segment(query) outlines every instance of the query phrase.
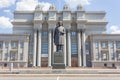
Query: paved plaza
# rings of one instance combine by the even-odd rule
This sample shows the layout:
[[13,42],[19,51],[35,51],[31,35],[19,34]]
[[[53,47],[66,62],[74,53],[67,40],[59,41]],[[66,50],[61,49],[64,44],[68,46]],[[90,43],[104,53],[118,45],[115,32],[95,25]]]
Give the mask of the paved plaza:
[[28,74],[30,75],[26,74],[22,75],[24,74],[20,75],[22,74],[15,75],[17,74],[10,74],[12,75],[8,74],[6,75],[0,75],[0,80],[120,80],[120,74],[93,74],[95,75],[89,74],[82,74],[78,75],[70,74],[72,75],[68,74],[58,74],[60,75],[52,74],[51,75],[45,74],[42,75],[38,74]]

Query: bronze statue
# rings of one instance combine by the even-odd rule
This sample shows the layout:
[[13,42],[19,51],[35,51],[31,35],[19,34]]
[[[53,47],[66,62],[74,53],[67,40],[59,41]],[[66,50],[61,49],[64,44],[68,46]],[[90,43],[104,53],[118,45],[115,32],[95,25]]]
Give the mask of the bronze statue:
[[64,29],[63,24],[60,20],[60,22],[58,22],[58,24],[56,28],[55,27],[54,36],[54,42],[56,46],[56,50],[57,52],[62,51],[63,51],[64,41],[65,27]]

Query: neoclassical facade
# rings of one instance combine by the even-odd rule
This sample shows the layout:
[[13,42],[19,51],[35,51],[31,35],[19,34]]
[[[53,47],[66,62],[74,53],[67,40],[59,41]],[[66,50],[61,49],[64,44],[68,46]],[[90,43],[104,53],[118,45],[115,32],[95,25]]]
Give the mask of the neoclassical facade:
[[[110,49],[109,45],[111,45],[111,41],[115,42],[114,43],[114,47],[119,46],[120,46],[119,40],[120,41],[119,37],[120,35],[105,34],[107,22],[106,19],[106,12],[104,11],[85,11],[83,7],[80,5],[77,6],[77,10],[75,11],[71,11],[70,7],[66,5],[64,6],[62,11],[57,11],[55,6],[51,5],[48,11],[42,11],[42,9],[41,5],[37,5],[34,11],[15,11],[14,14],[14,20],[12,21],[13,27],[13,34],[20,35],[25,35],[23,34],[29,35],[28,49],[27,60],[27,66],[40,67],[52,67],[53,58],[53,54],[56,50],[56,47],[53,41],[53,36],[55,27],[57,26],[57,22],[59,21],[63,21],[63,25],[66,29],[66,33],[64,37],[64,43],[65,41],[64,48],[64,62],[66,67],[93,67],[114,66],[118,65],[119,61],[117,57],[116,59],[114,55],[115,62],[112,58],[111,59],[113,53],[116,55],[120,55],[116,53],[118,52],[119,54],[119,48]],[[101,47],[105,47],[105,49],[103,48]],[[94,47],[97,46],[98,48]]]
[[64,59],[65,65],[69,67],[74,66],[87,66],[86,59],[86,52],[85,43],[89,35],[94,34],[101,34],[105,32],[106,28],[107,20],[106,22],[105,15],[106,13],[103,11],[85,11],[81,5],[79,5],[77,6],[77,10],[73,12],[70,10],[69,6],[65,5],[63,8],[63,11],[57,11],[55,6],[53,5],[51,5],[48,11],[42,11],[42,7],[39,5],[37,5],[34,11],[15,11],[14,16],[14,21],[11,23],[14,25],[13,29],[13,33],[18,34],[30,34],[29,55],[30,54],[32,54],[32,65],[35,66],[46,66],[51,67],[52,65],[52,55],[56,49],[54,44],[53,42],[53,38],[54,30],[57,25],[58,20],[59,21],[63,21],[63,26],[64,26],[66,30],[64,50]]
[[28,65],[28,51],[29,39],[29,35],[25,34],[0,34],[0,66],[4,66],[5,67],[9,66],[10,63],[13,63],[14,67],[27,67]]

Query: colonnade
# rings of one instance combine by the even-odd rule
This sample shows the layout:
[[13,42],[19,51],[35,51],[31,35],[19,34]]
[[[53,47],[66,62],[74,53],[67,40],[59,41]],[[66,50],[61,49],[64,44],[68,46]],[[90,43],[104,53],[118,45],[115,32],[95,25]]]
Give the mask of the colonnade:
[[[85,68],[86,64],[86,60],[85,45],[85,29],[80,29],[78,30],[77,31],[77,41],[78,47],[77,45],[78,49],[77,48],[78,52],[77,50],[78,53],[78,67],[84,66]],[[42,35],[41,37],[42,33],[42,30],[34,30],[34,39],[33,54],[33,66],[37,66],[41,67],[41,56],[42,58],[41,53],[42,55],[41,51],[42,52],[41,48],[42,50],[41,45],[42,47],[41,43]],[[64,62],[66,66],[71,67],[71,33],[69,29],[66,29],[66,35],[65,33],[64,44],[65,42],[64,47]],[[54,34],[54,29],[48,29],[48,67],[51,67],[52,65],[52,59],[51,61],[52,57],[51,59],[53,53],[51,53],[55,51],[55,46],[52,40],[53,40],[52,37],[53,36],[52,33]],[[68,55],[68,58],[66,58],[66,55]],[[38,50],[37,48],[38,46]]]

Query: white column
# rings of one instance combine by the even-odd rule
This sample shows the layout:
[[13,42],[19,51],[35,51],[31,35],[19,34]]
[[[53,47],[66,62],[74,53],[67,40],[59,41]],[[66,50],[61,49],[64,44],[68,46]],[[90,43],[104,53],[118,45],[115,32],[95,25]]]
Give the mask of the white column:
[[48,42],[49,42],[48,45],[48,67],[51,67],[51,30],[49,28],[49,32],[48,36],[49,34],[48,39],[49,37]]
[[83,66],[86,67],[86,54],[85,49],[86,51],[85,46],[85,33],[86,32],[82,31],[82,42],[83,54]]
[[[17,52],[18,56],[18,61],[21,61],[20,60],[20,53],[21,55],[20,48],[20,44],[21,46],[20,41],[18,41],[18,54]],[[19,62],[17,63],[17,67],[19,67]]]
[[70,30],[68,30],[67,35],[68,47],[68,66],[71,67],[71,41]]
[[114,55],[115,61],[117,61],[117,57],[116,48],[116,41],[114,41],[114,53],[115,57]]
[[99,55],[99,61],[101,61],[101,44],[99,40],[98,45],[99,46],[98,48],[99,50],[98,49]]
[[109,53],[108,51],[109,55],[109,59],[107,60],[111,61],[111,56],[110,45],[110,41],[108,41],[108,47]]
[[5,55],[5,49],[4,51],[5,47],[5,42],[3,40],[2,52],[2,61],[4,61]]
[[52,38],[53,42],[52,41],[53,45],[52,43],[53,47],[53,52],[52,50],[53,54],[52,52],[52,58],[51,56],[52,60],[52,64],[54,62],[53,55],[55,51],[56,53],[56,46],[54,42],[54,28],[52,33],[53,33],[52,37],[53,36]]
[[25,62],[25,67],[29,66],[28,65],[28,45],[29,39],[27,39],[24,43],[23,54],[23,58],[26,63]]
[[7,61],[10,61],[10,54],[11,46],[11,42],[9,40],[8,45],[8,51],[7,49],[8,56]]
[[39,29],[38,36],[38,51],[37,62],[37,66],[41,66],[41,31]]
[[[92,60],[93,61],[97,60],[94,58],[96,58],[95,51],[95,40],[94,42],[93,38],[92,36],[91,43],[91,52],[92,56],[91,54],[92,58],[91,56]],[[92,67],[94,67],[94,62],[92,62]]]
[[92,44],[92,50],[91,48],[93,56],[93,61],[96,61],[96,50],[95,52],[96,47],[95,46],[96,42],[92,40],[91,46]]
[[64,50],[63,48],[64,52],[64,61],[66,67],[66,34],[64,34]]
[[77,34],[78,44],[78,67],[82,66],[82,62],[81,53],[81,33],[79,29]]
[[53,54],[56,50],[56,46],[54,42],[54,28],[53,30]]
[[18,41],[18,62],[20,59],[20,41]]
[[36,48],[37,42],[37,30],[35,30],[34,33],[34,47],[33,52],[34,50],[33,55],[33,65],[35,68],[36,64],[36,50],[37,46]]

